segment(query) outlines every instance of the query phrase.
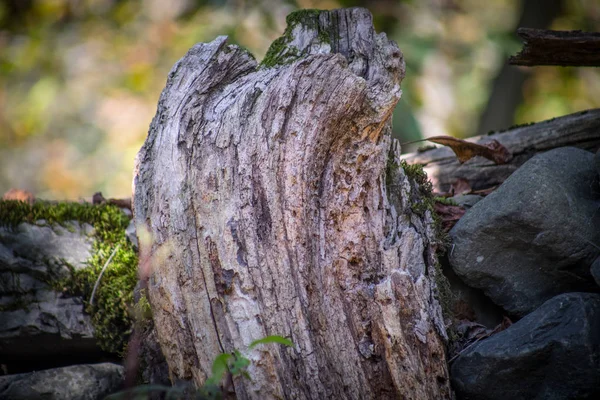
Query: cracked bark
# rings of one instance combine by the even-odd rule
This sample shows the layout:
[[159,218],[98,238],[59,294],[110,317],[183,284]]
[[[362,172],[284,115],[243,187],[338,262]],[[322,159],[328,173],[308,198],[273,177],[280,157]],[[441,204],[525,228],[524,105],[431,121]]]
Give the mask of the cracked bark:
[[[309,13],[295,27],[286,48],[299,56],[295,62],[270,68],[259,67],[251,54],[220,37],[209,43],[196,44],[171,70],[146,142],[137,156],[134,184],[134,214],[137,227],[151,232],[152,271],[147,284],[159,340],[174,379],[192,380],[200,386],[210,374],[212,362],[221,351],[244,350],[251,341],[273,334],[291,338],[295,347],[262,346],[246,354],[254,362],[249,370],[252,380],[233,379],[237,398],[282,398],[305,399],[376,398],[437,399],[450,397],[444,345],[445,330],[434,282],[436,241],[431,214],[413,215],[410,206],[418,191],[401,169],[385,167],[399,161],[399,146],[390,139],[390,115],[401,94],[400,83],[404,74],[404,60],[396,44],[373,30],[371,15],[362,8]],[[323,31],[333,40],[323,42]]]

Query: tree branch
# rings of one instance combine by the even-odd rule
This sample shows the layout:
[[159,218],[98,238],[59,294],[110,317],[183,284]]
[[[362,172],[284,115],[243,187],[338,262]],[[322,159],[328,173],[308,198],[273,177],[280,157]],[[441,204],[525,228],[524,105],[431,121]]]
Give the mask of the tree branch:
[[523,40],[524,46],[521,52],[509,59],[509,64],[527,66],[551,65],[560,66],[600,66],[600,33],[576,31],[556,31],[526,28],[518,28],[517,33]]

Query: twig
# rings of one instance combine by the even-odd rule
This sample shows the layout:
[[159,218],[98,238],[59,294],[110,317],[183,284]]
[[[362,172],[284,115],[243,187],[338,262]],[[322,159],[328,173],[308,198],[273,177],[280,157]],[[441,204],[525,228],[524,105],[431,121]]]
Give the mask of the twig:
[[103,267],[95,283],[90,299],[90,305],[93,305],[94,296],[104,272],[112,260],[114,256],[120,247],[119,243],[114,249],[110,256]]
[[471,343],[465,347],[459,352],[452,357],[448,362],[449,365],[451,363],[464,352],[471,347],[480,341],[480,340],[488,338],[493,335],[503,330],[503,323],[501,323],[492,330],[480,336],[475,340]]
[[464,348],[459,352],[452,357],[448,362],[449,365],[451,363],[464,352],[468,349],[474,345],[482,339],[489,337],[492,334],[486,334],[479,337],[474,341]]

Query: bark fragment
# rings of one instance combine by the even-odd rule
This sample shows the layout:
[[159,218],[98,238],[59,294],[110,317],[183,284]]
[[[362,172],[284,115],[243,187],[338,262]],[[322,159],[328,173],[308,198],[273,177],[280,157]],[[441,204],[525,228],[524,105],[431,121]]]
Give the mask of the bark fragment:
[[526,28],[518,28],[517,33],[522,39],[524,43],[524,47],[517,55],[510,57],[509,63],[513,65],[532,66],[548,65],[557,66],[600,66],[600,33],[596,32],[568,31],[560,31]]

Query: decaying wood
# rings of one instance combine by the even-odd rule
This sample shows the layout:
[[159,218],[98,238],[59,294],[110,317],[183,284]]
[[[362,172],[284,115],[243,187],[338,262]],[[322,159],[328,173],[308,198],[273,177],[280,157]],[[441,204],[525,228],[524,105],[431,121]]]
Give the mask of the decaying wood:
[[552,65],[555,66],[600,66],[600,33],[593,32],[571,31],[557,31],[527,28],[519,28],[516,33],[523,39],[524,46],[520,53],[509,58],[509,64],[515,65],[530,66]]
[[192,379],[200,386],[210,374],[212,362],[219,353],[246,349],[252,340],[275,334],[291,338],[295,347],[262,346],[248,353],[252,380],[234,379],[237,398],[344,399],[442,399],[451,396],[444,347],[445,329],[435,291],[435,236],[429,211],[422,218],[411,212],[411,198],[418,193],[400,168],[386,168],[399,162],[399,149],[390,139],[390,116],[401,94],[400,83],[404,74],[403,56],[395,43],[374,31],[369,11],[356,8],[330,11],[306,11],[290,15],[281,53],[288,64],[261,68],[249,53],[220,37],[208,44],[197,44],[171,70],[147,139],[137,158],[134,194],[134,215],[138,230],[148,229],[152,237],[153,268],[147,285],[159,340],[174,379]]
[[437,148],[401,156],[408,164],[419,164],[423,166],[433,184],[435,191],[439,193],[447,193],[453,184],[460,179],[466,180],[474,190],[486,189],[500,184],[521,165],[535,154],[559,147],[572,146],[596,152],[600,147],[600,109],[593,109],[526,126],[522,126],[485,136],[474,137],[467,140],[479,143],[486,143],[495,139],[507,148],[514,155],[508,164],[498,165],[481,157],[474,158],[461,165],[450,148]]

